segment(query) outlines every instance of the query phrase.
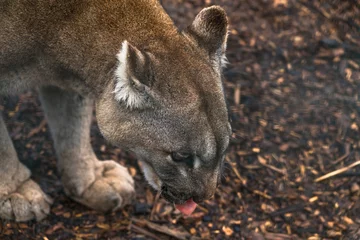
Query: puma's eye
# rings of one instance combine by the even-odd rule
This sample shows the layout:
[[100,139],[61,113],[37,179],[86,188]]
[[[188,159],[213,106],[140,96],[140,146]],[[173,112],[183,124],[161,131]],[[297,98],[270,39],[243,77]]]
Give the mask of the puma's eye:
[[171,155],[173,161],[179,163],[184,163],[188,165],[189,167],[193,167],[194,162],[194,158],[193,158],[192,154],[186,153],[176,152],[172,152]]
[[171,155],[172,159],[176,162],[184,161],[190,158],[191,158],[191,154],[185,153],[176,152],[172,152]]

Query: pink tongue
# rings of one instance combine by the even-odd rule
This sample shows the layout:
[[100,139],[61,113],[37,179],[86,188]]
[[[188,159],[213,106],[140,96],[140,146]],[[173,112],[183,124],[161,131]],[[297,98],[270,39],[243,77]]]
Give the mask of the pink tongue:
[[186,215],[191,215],[196,208],[197,204],[191,199],[187,200],[184,204],[176,204],[175,207],[181,212]]

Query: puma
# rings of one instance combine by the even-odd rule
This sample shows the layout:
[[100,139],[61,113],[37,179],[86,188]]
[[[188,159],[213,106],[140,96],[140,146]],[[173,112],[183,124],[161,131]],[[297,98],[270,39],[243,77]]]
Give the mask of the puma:
[[[134,183],[127,169],[113,161],[98,161],[90,144],[90,128],[92,111],[95,104],[97,121],[102,134],[110,143],[135,152],[142,162],[144,175],[148,182],[170,202],[176,204],[183,213],[191,213],[196,204],[212,196],[219,182],[222,164],[231,131],[221,78],[225,57],[228,23],[225,11],[217,5],[201,10],[191,25],[183,31],[178,31],[157,0],[117,0],[97,1],[75,0],[58,1],[48,0],[0,0],[0,96],[15,94],[30,88],[38,88],[54,143],[58,160],[58,170],[66,194],[74,200],[98,211],[114,211],[130,203],[134,195]],[[3,119],[0,119],[0,218],[18,221],[41,220],[48,214],[52,201],[31,178],[30,170],[19,161]]]

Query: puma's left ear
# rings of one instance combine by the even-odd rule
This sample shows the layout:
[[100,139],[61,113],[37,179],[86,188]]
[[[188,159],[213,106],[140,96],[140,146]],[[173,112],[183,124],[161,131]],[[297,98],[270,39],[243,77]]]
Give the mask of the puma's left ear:
[[149,86],[150,84],[150,67],[149,58],[143,53],[125,40],[122,44],[121,49],[117,55],[118,61],[118,65],[115,73],[116,77],[115,89],[114,91],[115,95],[115,99],[124,104],[131,109],[142,109],[150,105],[151,99]]
[[185,30],[185,34],[189,36],[194,39],[199,46],[204,49],[209,53],[211,59],[217,61],[222,66],[226,65],[227,61],[226,60],[225,53],[227,41],[228,31],[228,21],[226,13],[224,9],[218,6],[213,6],[204,9],[198,14],[192,24]]

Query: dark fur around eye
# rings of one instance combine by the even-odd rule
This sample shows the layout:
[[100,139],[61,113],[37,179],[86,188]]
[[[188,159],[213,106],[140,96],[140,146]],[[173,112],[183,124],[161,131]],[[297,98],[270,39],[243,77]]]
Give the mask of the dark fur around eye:
[[172,152],[171,155],[173,161],[179,163],[184,163],[190,167],[193,167],[194,163],[194,158],[192,154],[186,153],[176,152]]

